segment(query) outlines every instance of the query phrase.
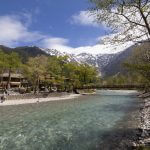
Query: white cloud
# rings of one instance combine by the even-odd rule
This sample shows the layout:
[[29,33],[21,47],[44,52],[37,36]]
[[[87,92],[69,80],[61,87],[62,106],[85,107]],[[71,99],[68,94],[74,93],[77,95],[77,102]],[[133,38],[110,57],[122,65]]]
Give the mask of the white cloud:
[[68,43],[69,45],[69,41],[68,39],[60,38],[55,38],[51,37],[53,38],[48,38],[43,40],[41,44],[42,47],[51,49],[55,49],[61,52],[64,52],[72,54],[89,53],[96,55],[97,54],[101,54],[116,53],[124,50],[129,47],[133,44],[132,42],[128,42],[123,44],[114,45],[110,44],[105,45],[103,44],[98,44],[91,46],[86,46],[74,48],[69,46]]
[[0,44],[3,44],[9,46],[15,46],[20,42],[33,42],[42,38],[43,38],[43,35],[39,34],[41,33],[35,32],[30,32],[27,27],[27,26],[22,23],[19,19],[18,17],[14,16],[0,16]]
[[6,16],[0,16],[0,45],[4,45],[12,47],[18,46],[18,44],[20,44],[22,42],[26,44],[34,42],[39,42],[41,46],[51,48],[62,49],[63,47],[63,50],[67,49],[67,50],[71,47],[66,46],[68,43],[70,41],[64,38],[54,37],[47,36],[35,31],[29,31],[28,26],[29,25],[28,22],[31,22],[31,16],[27,15],[25,17],[27,18],[27,22],[26,23],[23,19],[23,22],[21,17],[20,19],[20,16],[16,16],[12,15],[8,16],[8,15]]
[[43,39],[40,44],[41,46],[45,48],[56,49],[64,52],[68,52],[73,49],[74,48],[72,48],[68,46],[69,42],[69,40],[64,38],[54,37],[48,37],[44,39]]
[[[20,17],[14,16],[0,16],[0,44],[3,45],[14,47],[19,45],[21,43],[27,44],[28,45],[30,43],[37,43],[37,45],[38,45],[45,48],[56,49],[62,52],[72,53],[76,54],[83,53],[83,52],[95,54],[110,53],[118,52],[119,51],[125,49],[125,47],[129,46],[130,44],[127,43],[123,45],[114,46],[112,45],[108,45],[98,44],[91,46],[87,46],[74,48],[70,46],[69,45],[69,40],[65,38],[57,37],[51,37],[47,35],[44,35],[38,32],[34,31],[30,31],[27,24],[22,22],[20,19]],[[83,22],[90,25],[90,22],[92,26],[92,19],[90,20],[86,20],[86,18]],[[30,22],[31,21],[31,17],[30,16],[26,16],[27,18],[29,17]]]
[[47,45],[49,48],[49,46],[60,45],[64,45],[68,44],[69,40],[64,38],[60,38],[54,37],[56,38],[48,38],[43,40],[43,43]]
[[71,17],[71,23],[73,24],[77,24],[81,25],[90,26],[99,27],[100,26],[96,21],[96,16],[91,14],[89,11],[80,11],[80,12],[76,14]]

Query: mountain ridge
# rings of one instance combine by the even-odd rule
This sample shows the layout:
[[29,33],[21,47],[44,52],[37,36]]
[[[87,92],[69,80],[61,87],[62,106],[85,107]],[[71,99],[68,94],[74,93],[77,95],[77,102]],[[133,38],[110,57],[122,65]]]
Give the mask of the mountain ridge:
[[131,51],[132,51],[133,46],[130,47],[122,52],[120,52],[113,54],[93,54],[82,52],[84,53],[76,54],[72,54],[64,52],[61,52],[55,49],[41,48],[40,48],[36,46],[27,46],[12,48],[2,45],[0,45],[0,49],[8,53],[13,51],[18,53],[22,58],[25,63],[29,57],[35,57],[39,55],[52,56],[63,56],[67,55],[69,60],[69,61],[81,63],[86,63],[90,65],[95,66],[100,71],[102,75],[106,76],[110,76],[114,75],[123,70],[121,67],[122,62],[126,60],[129,56]]

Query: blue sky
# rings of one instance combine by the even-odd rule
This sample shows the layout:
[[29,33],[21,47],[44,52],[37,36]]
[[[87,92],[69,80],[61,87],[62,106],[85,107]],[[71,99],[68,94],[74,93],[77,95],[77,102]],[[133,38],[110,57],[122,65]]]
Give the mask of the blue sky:
[[86,48],[88,52],[92,52],[93,49],[99,50],[99,47],[96,46],[99,41],[100,37],[104,36],[108,32],[107,28],[102,25],[98,24],[93,20],[95,20],[94,16],[90,16],[87,10],[90,6],[89,0],[1,0],[0,11],[0,44],[12,47],[28,45],[34,45],[39,46],[44,48],[48,48],[57,49],[61,51],[68,51],[72,52],[79,51],[85,51]]

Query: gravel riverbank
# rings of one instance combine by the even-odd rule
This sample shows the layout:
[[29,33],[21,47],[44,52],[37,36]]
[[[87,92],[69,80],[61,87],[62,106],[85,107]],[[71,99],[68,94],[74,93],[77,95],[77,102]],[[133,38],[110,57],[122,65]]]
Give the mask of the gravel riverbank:
[[148,149],[150,150],[150,93],[143,93],[139,95],[139,98],[141,98],[140,116],[140,123],[138,127],[138,139],[134,144],[133,142],[133,147],[135,147],[135,149],[143,148],[143,150],[147,150]]
[[24,99],[9,100],[7,100],[2,103],[0,103],[0,106],[4,106],[15,105],[30,104],[35,103],[40,103],[52,101],[58,101],[72,99],[76,98],[80,96],[80,94],[66,94],[64,95],[59,96],[57,95],[58,96],[53,96],[45,98],[37,97],[38,98]]

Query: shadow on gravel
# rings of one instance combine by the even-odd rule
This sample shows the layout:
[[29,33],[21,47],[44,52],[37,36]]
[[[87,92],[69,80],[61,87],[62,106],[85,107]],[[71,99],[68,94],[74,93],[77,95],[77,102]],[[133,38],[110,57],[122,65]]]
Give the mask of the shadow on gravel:
[[137,141],[138,137],[138,135],[137,137],[138,131],[135,129],[129,129],[121,128],[123,129],[118,128],[118,129],[113,130],[109,132],[105,132],[105,134],[103,134],[103,142],[100,146],[100,150],[131,150],[133,149],[132,144],[133,141]]

